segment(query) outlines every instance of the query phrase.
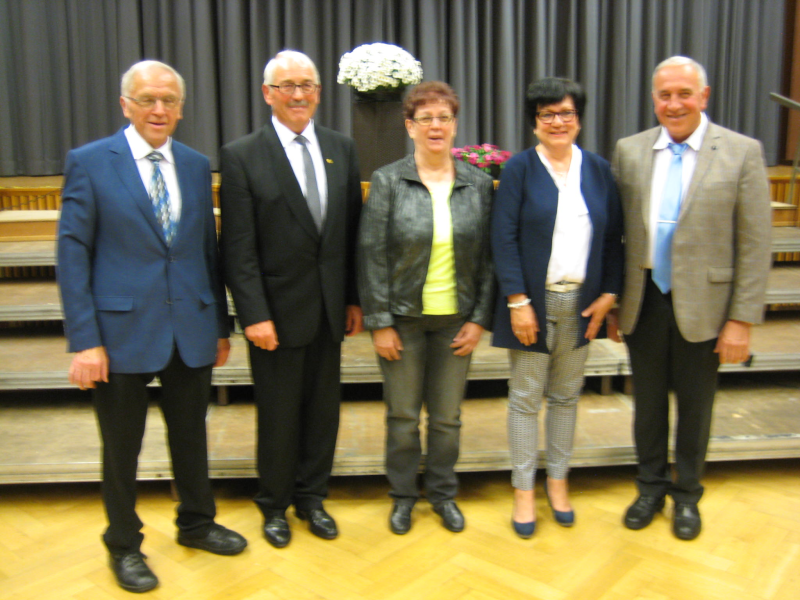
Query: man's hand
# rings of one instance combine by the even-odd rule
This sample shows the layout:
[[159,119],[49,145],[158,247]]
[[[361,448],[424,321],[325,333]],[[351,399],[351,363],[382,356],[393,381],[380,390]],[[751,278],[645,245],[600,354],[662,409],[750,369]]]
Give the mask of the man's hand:
[[613,308],[607,313],[606,318],[607,334],[609,339],[618,343],[623,341],[622,335],[619,329],[619,323],[618,308]]
[[583,317],[591,317],[585,336],[587,340],[594,340],[607,314],[612,308],[616,300],[616,296],[612,294],[608,293],[602,294],[588,307],[581,313]]
[[77,385],[82,390],[89,388],[95,388],[98,381],[108,382],[109,362],[105,347],[100,346],[77,352],[74,356],[68,375],[70,383]]
[[374,330],[372,334],[374,347],[377,353],[385,359],[391,361],[400,359],[403,346],[397,331],[392,327],[385,327],[385,328]]
[[724,326],[718,338],[716,346],[714,351],[719,354],[720,363],[722,364],[746,362],[749,357],[750,330],[751,324],[740,321],[732,320],[728,320]]
[[346,336],[353,336],[363,331],[363,315],[361,307],[357,305],[346,305]]
[[276,349],[279,343],[273,320],[269,320],[257,323],[245,327],[244,332],[246,338],[259,348],[271,351]]
[[228,338],[219,338],[217,345],[217,352],[214,367],[221,367],[225,365],[228,359],[230,352],[231,346],[230,342]]
[[472,322],[466,322],[462,327],[450,345],[451,348],[455,348],[454,355],[461,356],[467,356],[474,350],[481,338],[484,329],[482,326]]

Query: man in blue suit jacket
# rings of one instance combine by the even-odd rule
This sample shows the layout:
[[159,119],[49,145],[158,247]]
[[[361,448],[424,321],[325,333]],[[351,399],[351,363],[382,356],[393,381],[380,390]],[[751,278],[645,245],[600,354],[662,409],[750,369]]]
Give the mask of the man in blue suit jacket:
[[177,510],[178,544],[225,555],[239,554],[248,543],[242,536],[215,523],[215,505],[208,475],[205,421],[213,367],[225,364],[229,351],[226,299],[218,266],[216,231],[212,207],[210,170],[207,158],[170,138],[181,117],[186,88],[180,75],[165,63],[146,61],[135,64],[122,78],[121,107],[132,125],[111,136],[67,153],[58,246],[58,278],[62,296],[69,350],[75,353],[68,379],[82,389],[91,388],[103,443],[103,498],[110,523],[103,537],[110,554],[110,564],[121,588],[140,593],[156,587],[158,580],[143,561],[141,523],[135,511],[137,461],[143,437],[149,398],[146,387],[158,374],[163,390],[161,406],[167,426],[175,481],[181,502]]

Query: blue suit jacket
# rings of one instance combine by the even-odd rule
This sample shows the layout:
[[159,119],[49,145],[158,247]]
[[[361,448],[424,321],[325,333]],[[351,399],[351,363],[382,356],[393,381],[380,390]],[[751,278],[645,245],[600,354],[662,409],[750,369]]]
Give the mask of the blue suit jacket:
[[[493,345],[513,349],[546,352],[547,323],[545,307],[545,285],[558,202],[558,190],[533,147],[509,159],[505,168],[494,200],[492,220],[492,248],[499,288],[495,312]],[[592,153],[582,149],[581,188],[589,213],[593,231],[585,278],[581,291],[580,310],[586,309],[601,293],[620,294],[623,269],[622,221],[618,192],[608,162]],[[507,296],[525,292],[531,299],[540,330],[535,344],[528,346],[521,344],[511,330]],[[590,319],[582,317],[582,325],[576,347],[587,343],[584,335]]]
[[154,373],[167,366],[175,345],[187,366],[195,368],[214,363],[218,338],[228,337],[227,308],[218,263],[217,242],[211,194],[209,159],[175,140],[172,145],[182,202],[181,215],[171,247],[167,245],[122,129],[114,135],[71,151],[67,154],[58,242],[58,279],[62,297],[69,352],[105,345],[109,356],[111,373]]

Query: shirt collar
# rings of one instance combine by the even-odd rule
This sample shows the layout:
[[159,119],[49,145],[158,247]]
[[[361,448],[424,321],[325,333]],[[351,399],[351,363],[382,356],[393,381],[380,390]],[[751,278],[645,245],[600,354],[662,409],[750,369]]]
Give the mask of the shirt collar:
[[298,135],[302,135],[308,140],[312,142],[316,142],[316,136],[314,126],[314,119],[310,120],[306,128],[299,134],[296,133],[282,123],[273,114],[272,119],[272,123],[282,145],[285,149],[289,144],[293,143]]
[[[709,121],[705,113],[702,111],[700,123],[693,133],[684,141],[691,149],[699,152],[705,133],[707,130]],[[662,150],[667,148],[669,143],[674,143],[666,128],[662,126],[660,133],[653,147],[654,150]]]
[[167,142],[159,148],[155,149],[143,138],[131,123],[124,131],[133,155],[134,160],[139,160],[145,158],[154,150],[158,150],[163,156],[167,163],[174,164],[174,159],[172,151],[172,136],[168,137]]

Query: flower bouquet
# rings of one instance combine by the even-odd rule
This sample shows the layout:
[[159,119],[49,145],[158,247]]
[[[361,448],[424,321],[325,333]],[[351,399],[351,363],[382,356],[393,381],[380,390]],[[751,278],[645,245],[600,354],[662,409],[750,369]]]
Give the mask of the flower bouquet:
[[513,154],[509,151],[500,150],[497,146],[489,144],[476,145],[466,146],[462,148],[453,148],[452,153],[455,158],[471,164],[490,174],[495,178],[499,177],[500,170],[504,168],[506,162]]
[[361,45],[343,55],[340,60],[337,80],[338,84],[346,84],[354,88],[357,93],[372,94],[383,92],[399,92],[408,85],[415,85],[421,81],[423,74],[421,64],[409,53],[398,46],[382,43],[374,43]]

